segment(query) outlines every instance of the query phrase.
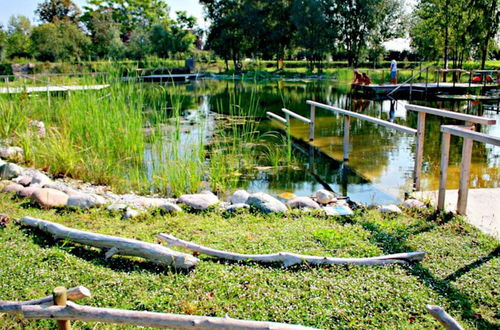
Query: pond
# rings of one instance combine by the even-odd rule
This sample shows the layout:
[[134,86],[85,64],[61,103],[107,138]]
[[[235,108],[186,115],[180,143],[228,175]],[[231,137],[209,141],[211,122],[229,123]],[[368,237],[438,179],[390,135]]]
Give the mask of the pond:
[[[292,120],[291,133],[293,140],[291,147],[295,162],[294,166],[284,167],[260,166],[256,163],[252,170],[234,174],[233,187],[247,189],[251,191],[263,191],[276,195],[287,192],[302,196],[310,195],[319,188],[329,188],[358,202],[368,204],[374,203],[381,204],[399,202],[406,192],[411,192],[415,145],[415,137],[357,119],[351,120],[350,141],[350,158],[348,163],[343,163],[343,117],[326,110],[316,109],[315,141],[308,143],[309,126],[297,120]],[[207,79],[183,84],[163,85],[169,94],[180,95],[181,108],[184,112],[181,137],[187,145],[197,143],[196,136],[203,135],[209,137],[221,115],[234,115],[230,110],[230,103],[237,103],[237,108],[252,109],[250,115],[256,118],[258,123],[255,127],[261,135],[272,131],[286,136],[283,125],[277,121],[267,119],[265,113],[269,111],[284,116],[281,109],[285,107],[306,117],[311,116],[305,100],[313,100],[411,127],[416,128],[417,114],[404,109],[409,100],[370,100],[353,97],[350,93],[350,84],[325,80],[278,80],[256,81],[217,80]],[[500,148],[474,142],[471,172],[470,188],[500,187]],[[440,153],[440,124],[463,124],[456,121],[427,115],[422,185],[422,190],[434,190],[438,189]],[[479,101],[444,99],[429,101],[412,101],[412,103],[489,117],[500,121],[500,116],[497,111],[492,111]],[[448,189],[458,189],[458,184],[462,140],[453,136],[451,145],[448,181]],[[500,125],[477,127],[483,132],[500,137]],[[268,142],[268,149],[288,148],[285,144]],[[154,161],[154,155],[148,155],[147,160]],[[204,118],[201,125],[197,118]]]

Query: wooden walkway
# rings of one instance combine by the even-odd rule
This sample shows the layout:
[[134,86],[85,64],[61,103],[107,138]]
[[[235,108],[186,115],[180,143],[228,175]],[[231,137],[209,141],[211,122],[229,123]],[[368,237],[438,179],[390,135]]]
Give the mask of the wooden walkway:
[[483,90],[500,89],[500,85],[492,84],[462,83],[456,83],[444,82],[442,83],[416,83],[394,84],[381,84],[359,85],[353,85],[353,91],[375,95],[387,95],[394,91],[397,93],[421,93],[436,94],[441,92],[457,94],[463,94],[470,90],[476,90],[478,89]]
[[28,93],[56,92],[84,91],[85,90],[99,90],[104,89],[109,87],[111,85],[105,84],[103,85],[84,85],[62,86],[37,86],[15,87],[0,87],[0,94],[17,94],[25,92]]
[[[500,188],[485,188],[481,189],[469,189],[468,194],[467,214],[466,218],[468,222],[478,228],[482,231],[495,237],[500,239],[500,203],[498,202],[500,199]],[[455,212],[458,199],[458,190],[446,190],[446,197],[445,210],[451,212]],[[425,191],[412,193],[416,198],[423,201],[430,200],[433,205],[437,205],[438,197],[438,191]]]

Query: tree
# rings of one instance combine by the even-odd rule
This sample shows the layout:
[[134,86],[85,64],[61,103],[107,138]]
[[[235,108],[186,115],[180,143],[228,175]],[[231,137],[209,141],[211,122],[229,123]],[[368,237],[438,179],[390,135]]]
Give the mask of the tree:
[[2,25],[0,23],[0,61],[4,61],[5,59],[6,50],[7,40],[7,36],[8,36]]
[[31,37],[33,54],[38,60],[49,61],[72,60],[81,58],[88,54],[88,50],[91,43],[89,37],[84,34],[75,24],[68,21],[62,21],[60,22],[43,24],[34,28]]
[[86,16],[86,25],[90,33],[92,41],[92,47],[94,55],[101,58],[118,58],[124,55],[125,47],[121,39],[119,24],[112,19],[111,13],[95,11]]
[[70,21],[76,23],[81,12],[77,5],[70,0],[46,0],[39,4],[35,12],[41,22],[48,23],[54,23],[57,21]]
[[7,57],[24,56],[29,56],[30,48],[30,36],[32,29],[31,23],[28,17],[20,15],[15,16],[11,16],[8,23],[6,41],[6,53]]
[[488,54],[488,50],[492,47],[495,41],[495,38],[498,34],[500,23],[500,1],[496,0],[472,0],[472,5],[479,14],[475,21],[474,19],[475,26],[474,30],[475,34],[475,41],[478,41],[480,45],[481,68],[484,69]]
[[89,0],[88,3],[96,7],[96,9],[89,7],[84,7],[87,12],[98,11],[106,11],[110,13],[114,21],[120,25],[123,40],[127,41],[133,31],[141,27],[143,28],[150,27],[155,24],[161,24],[170,21],[169,16],[169,8],[165,1],[161,0]]

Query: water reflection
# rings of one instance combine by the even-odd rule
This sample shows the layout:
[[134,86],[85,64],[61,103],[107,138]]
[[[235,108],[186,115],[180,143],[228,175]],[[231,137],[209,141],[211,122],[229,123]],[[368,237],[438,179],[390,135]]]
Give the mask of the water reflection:
[[[250,190],[277,193],[291,191],[298,195],[308,195],[320,188],[327,186],[360,202],[367,203],[389,203],[401,199],[406,191],[411,191],[415,143],[415,137],[360,120],[352,119],[350,134],[350,164],[343,164],[343,117],[326,110],[316,109],[315,139],[311,144],[317,149],[312,153],[308,149],[309,126],[296,120],[292,120],[291,132],[296,141],[294,151],[303,165],[300,169],[262,170],[241,179],[239,185]],[[406,100],[370,100],[353,97],[348,84],[325,81],[262,81],[256,82],[203,80],[181,85],[165,87],[168,92],[182,95],[182,109],[197,109],[205,114],[211,111],[227,112],[231,92],[238,98],[242,109],[249,107],[252,95],[257,95],[259,104],[257,116],[263,119],[259,128],[263,131],[282,130],[281,124],[265,119],[265,114],[268,110],[283,116],[281,109],[285,107],[309,118],[309,107],[305,100],[313,100],[390,121],[398,124],[416,128],[417,113],[404,110]],[[474,142],[471,172],[471,188],[500,187],[500,148]],[[453,120],[427,115],[423,175],[421,184],[423,190],[434,190],[438,188],[440,151],[440,124],[462,124]],[[499,111],[484,111],[488,108],[481,101],[471,102],[466,100],[440,99],[433,101],[413,101],[413,103],[483,116],[500,120]],[[462,140],[454,137],[451,146],[448,179],[448,189],[458,189],[459,168]],[[477,127],[481,132],[500,136],[500,125]]]

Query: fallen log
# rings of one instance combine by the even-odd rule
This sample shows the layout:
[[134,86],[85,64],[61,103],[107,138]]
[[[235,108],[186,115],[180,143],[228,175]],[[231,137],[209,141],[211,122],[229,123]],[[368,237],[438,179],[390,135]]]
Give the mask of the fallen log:
[[[53,296],[51,295],[43,298],[20,302],[16,301],[0,301],[0,313],[14,313],[21,312],[21,306],[32,305],[53,305]],[[91,295],[89,290],[83,286],[79,286],[67,290],[67,299],[73,301],[92,296]]]
[[137,311],[133,311],[116,309],[91,307],[68,302],[66,306],[53,306],[49,307],[41,305],[37,306],[22,306],[22,312],[25,318],[32,319],[77,320],[91,322],[101,322],[123,324],[148,327],[165,328],[216,329],[313,329],[303,326],[280,323],[260,321],[241,320],[229,318],[199,316]]
[[306,263],[318,265],[331,264],[377,265],[400,263],[408,263],[422,260],[426,256],[426,251],[394,254],[382,256],[365,258],[340,258],[304,255],[287,252],[282,252],[271,254],[243,254],[213,249],[190,242],[179,239],[171,235],[162,233],[157,235],[158,238],[167,242],[169,246],[173,246],[182,247],[194,251],[218,258],[235,261],[255,261],[263,263],[281,263],[286,267],[302,263]]
[[453,318],[442,308],[440,306],[428,305],[427,304],[426,308],[429,313],[447,329],[450,330],[463,330],[462,326]]
[[147,259],[154,263],[162,265],[171,265],[177,268],[188,269],[196,265],[198,259],[191,255],[172,250],[161,245],[144,242],[137,240],[118,237],[108,235],[98,234],[70,228],[56,223],[30,217],[25,217],[19,220],[24,225],[36,228],[42,231],[50,234],[57,239],[62,239],[107,250],[106,259],[116,254],[118,255],[137,256]]

